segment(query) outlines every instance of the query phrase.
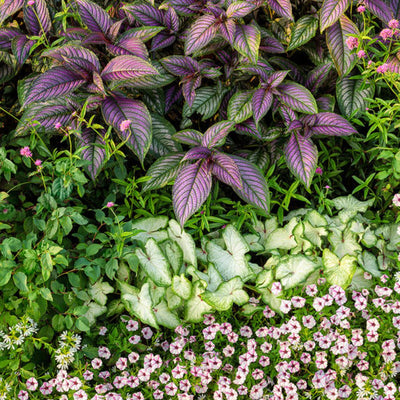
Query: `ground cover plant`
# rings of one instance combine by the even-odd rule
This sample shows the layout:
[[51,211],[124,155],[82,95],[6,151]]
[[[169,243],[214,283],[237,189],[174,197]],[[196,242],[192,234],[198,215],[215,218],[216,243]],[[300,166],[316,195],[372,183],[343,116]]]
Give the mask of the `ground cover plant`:
[[396,399],[398,395],[399,345],[400,157],[398,129],[400,4],[396,1],[300,0],[209,1],[187,0],[117,2],[81,0],[0,0],[0,369],[0,399],[239,399]]

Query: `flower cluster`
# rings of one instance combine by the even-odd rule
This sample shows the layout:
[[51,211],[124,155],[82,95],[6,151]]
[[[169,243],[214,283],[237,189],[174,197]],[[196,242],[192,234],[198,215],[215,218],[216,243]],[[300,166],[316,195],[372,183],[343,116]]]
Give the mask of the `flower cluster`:
[[59,346],[55,353],[55,358],[57,362],[57,365],[59,369],[63,370],[67,369],[69,365],[73,362],[75,358],[75,354],[81,347],[81,340],[82,340],[80,336],[67,331],[64,331],[61,335],[59,339]]
[[20,322],[8,328],[8,332],[0,331],[0,351],[7,349],[8,350],[13,350],[22,345],[26,339],[32,335],[37,332],[37,323],[31,319],[27,317],[23,317]]

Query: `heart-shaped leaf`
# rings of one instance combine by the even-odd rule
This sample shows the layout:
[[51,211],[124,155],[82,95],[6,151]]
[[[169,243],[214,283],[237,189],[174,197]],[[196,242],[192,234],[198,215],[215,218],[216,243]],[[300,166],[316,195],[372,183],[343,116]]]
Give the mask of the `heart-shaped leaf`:
[[170,310],[166,301],[162,299],[162,301],[155,305],[153,308],[157,323],[169,329],[174,329],[178,326],[182,324],[182,322],[176,314]]
[[192,287],[191,282],[182,274],[179,276],[174,276],[172,280],[172,288],[173,292],[182,298],[186,300],[190,298]]
[[325,275],[328,282],[332,285],[338,285],[345,289],[349,286],[352,280],[354,274],[357,268],[357,261],[355,256],[346,255],[340,259],[333,253],[328,249],[324,249],[322,259],[323,262]]
[[169,238],[165,229],[168,223],[168,217],[158,216],[160,217],[141,218],[132,222],[131,229],[141,231],[132,238],[145,244],[149,238],[153,238],[158,243],[163,241]]
[[205,281],[198,280],[193,283],[191,296],[185,304],[185,311],[184,313],[186,321],[194,323],[200,323],[203,319],[203,315],[211,311],[212,307],[208,304],[201,298],[201,294],[205,292]]

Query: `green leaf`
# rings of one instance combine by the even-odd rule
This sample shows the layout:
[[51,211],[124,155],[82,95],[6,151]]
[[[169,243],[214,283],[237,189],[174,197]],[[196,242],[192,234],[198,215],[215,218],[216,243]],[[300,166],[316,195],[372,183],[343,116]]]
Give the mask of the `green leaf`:
[[102,249],[103,245],[95,243],[91,244],[86,248],[86,254],[89,258],[90,257],[96,254]]
[[[81,317],[77,320],[81,320],[83,324],[83,322],[87,321],[89,326],[91,326],[95,324],[97,316],[98,317],[106,313],[107,311],[107,307],[103,306],[100,305],[94,302],[90,302],[88,305],[88,309],[86,313]],[[85,330],[85,329],[78,328],[78,329]]]
[[98,281],[92,286],[88,289],[89,294],[95,302],[102,306],[106,305],[107,299],[107,294],[115,292],[113,288],[110,284],[106,282],[102,282],[102,279],[101,279]]
[[297,243],[293,234],[293,230],[295,226],[296,226],[298,222],[294,216],[283,228],[279,228],[273,231],[266,239],[264,244],[265,252],[274,249],[280,249],[289,250],[297,246]]
[[233,47],[241,54],[245,57],[249,59],[253,64],[257,64],[259,45],[260,47],[261,35],[259,30],[256,26],[250,25],[245,25],[237,24],[236,27],[236,34],[235,39],[233,43]]
[[378,265],[377,258],[372,253],[365,250],[360,255],[359,253],[358,260],[359,264],[364,270],[368,272],[373,276],[377,278],[381,277],[383,273],[379,270]]
[[251,91],[244,91],[242,92],[238,92],[233,95],[229,101],[228,106],[227,112],[228,116],[228,120],[234,121],[238,124],[244,121],[252,116],[253,112],[252,106],[252,102],[253,92]]
[[71,183],[65,184],[65,182],[63,178],[57,178],[53,181],[52,188],[52,195],[57,199],[61,201],[63,201],[68,198],[71,194],[73,189],[73,185]]
[[334,206],[337,210],[341,210],[338,215],[340,219],[343,223],[347,223],[351,219],[358,213],[362,213],[366,212],[368,208],[372,206],[374,202],[374,198],[367,201],[360,201],[351,195],[347,195],[349,196],[344,196],[338,197],[332,200]]
[[322,258],[326,277],[327,281],[332,285],[338,285],[345,289],[349,286],[352,280],[354,274],[357,268],[357,261],[356,257],[350,255],[346,255],[340,259],[333,253],[328,249],[324,249]]
[[331,244],[336,255],[341,258],[345,255],[355,255],[362,250],[361,247],[357,241],[356,235],[348,229],[342,232],[342,231],[335,229],[328,234],[328,239]]
[[305,15],[296,22],[291,34],[291,38],[287,51],[290,51],[306,43],[313,38],[316,34],[318,27],[318,19],[311,15]]
[[226,311],[230,309],[234,303],[240,306],[248,302],[249,298],[248,294],[243,290],[243,281],[239,277],[235,277],[226,282],[221,283],[217,290],[214,292],[205,291],[205,292],[201,294],[201,298],[214,308],[219,311]]
[[183,254],[183,261],[195,267],[197,267],[196,247],[193,239],[191,235],[190,235],[183,229],[180,226],[175,220],[169,220],[169,226],[167,230],[170,239],[176,242],[182,250]]
[[53,301],[53,297],[51,292],[50,289],[49,289],[45,287],[41,287],[39,291],[40,294],[43,298],[44,299],[48,301]]
[[90,331],[90,327],[89,320],[85,317],[80,317],[76,320],[75,324],[76,328],[81,331],[88,332]]
[[145,246],[146,252],[144,253],[139,247],[135,253],[144,271],[149,278],[153,280],[156,285],[166,287],[171,285],[172,279],[171,274],[168,263],[165,257],[160,248],[154,239],[150,238],[147,242]]
[[213,308],[203,300],[200,295],[205,292],[205,281],[198,280],[193,283],[192,288],[192,292],[191,296],[188,300],[185,305],[185,317],[184,317],[187,322],[197,323],[202,322],[204,313],[209,313]]
[[42,274],[44,281],[47,281],[50,277],[51,274],[53,270],[53,262],[51,256],[48,252],[46,252],[42,254],[40,258],[40,262],[42,269]]
[[64,316],[59,314],[57,314],[53,316],[52,321],[52,327],[53,327],[55,331],[59,332],[63,330],[64,328]]
[[163,326],[169,329],[174,329],[182,323],[178,316],[169,309],[167,304],[165,300],[163,300],[159,303],[153,308],[156,319],[158,324]]
[[161,216],[159,217],[143,218],[137,220],[133,222],[131,226],[132,230],[138,230],[143,231],[136,234],[132,239],[137,240],[145,244],[149,238],[152,238],[158,242],[165,241],[168,237],[168,233],[164,230],[168,223],[168,217]]
[[182,298],[186,300],[190,298],[192,287],[191,283],[184,275],[184,274],[179,275],[181,276],[174,276],[172,279],[172,291],[176,294]]
[[105,270],[106,274],[109,279],[114,279],[115,275],[118,270],[118,260],[115,258],[111,258],[105,265]]
[[18,271],[13,276],[13,280],[15,284],[16,287],[22,292],[28,292],[27,281],[27,277],[24,272]]
[[201,87],[196,90],[196,96],[193,103],[192,107],[189,107],[185,101],[183,109],[183,113],[182,117],[187,118],[196,113],[202,115],[202,119],[203,121],[210,118],[216,114],[219,109],[224,95],[225,95],[226,91],[217,87]]
[[182,267],[183,261],[183,251],[175,241],[169,241],[167,242],[166,242],[163,249],[164,249],[164,253],[167,257],[169,263],[172,269],[175,274],[178,274],[181,267]]
[[7,268],[5,268],[2,266],[0,266],[0,286],[3,286],[7,284],[11,278],[12,274],[12,270]]

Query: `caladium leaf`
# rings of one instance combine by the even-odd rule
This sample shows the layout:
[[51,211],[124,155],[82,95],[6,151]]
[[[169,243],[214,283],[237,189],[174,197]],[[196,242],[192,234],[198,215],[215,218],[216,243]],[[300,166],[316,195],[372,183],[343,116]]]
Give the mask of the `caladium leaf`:
[[375,91],[375,86],[373,81],[364,81],[360,79],[353,79],[350,77],[343,77],[337,81],[336,90],[336,95],[340,111],[345,116],[349,118],[354,116],[355,117],[365,110],[368,98],[373,98]]
[[165,229],[168,223],[168,218],[161,216],[159,217],[141,218],[134,221],[131,226],[132,231],[140,232],[131,238],[135,241],[138,241],[144,244],[146,243],[148,239],[153,238],[158,244],[164,241],[169,238]]
[[316,103],[315,99],[309,90],[305,88],[305,87],[294,82],[287,82],[289,83],[284,83],[278,86],[279,93],[279,97],[280,101],[293,110],[301,112],[308,114],[315,114],[318,112]]
[[201,145],[202,141],[202,133],[198,131],[190,129],[189,130],[185,130],[177,132],[173,137],[176,140],[184,144],[192,145],[197,146]]
[[250,25],[237,25],[236,28],[235,38],[233,46],[238,52],[247,58],[253,63],[256,64],[258,59],[258,52],[261,39],[261,34],[257,27]]
[[134,19],[139,22],[145,26],[164,26],[164,20],[163,13],[162,11],[147,3],[145,4],[127,5],[123,6],[123,10],[127,12],[129,16],[133,16]]
[[178,76],[184,76],[191,75],[194,73],[199,71],[200,69],[199,63],[194,59],[190,57],[184,56],[169,56],[171,57],[166,57],[160,60],[160,61],[164,68],[172,74]]
[[157,159],[153,164],[147,171],[146,176],[150,176],[152,178],[145,182],[143,186],[143,191],[151,190],[163,187],[174,180],[178,174],[179,170],[188,163],[180,163],[185,153],[177,153],[162,157]]
[[320,29],[321,33],[327,28],[334,24],[344,13],[350,5],[350,0],[324,0],[320,10]]
[[185,42],[185,54],[191,54],[201,49],[207,45],[216,35],[218,29],[216,17],[214,15],[206,14],[197,19],[191,27]]
[[211,155],[211,151],[208,147],[196,147],[191,149],[187,152],[182,160],[184,161],[187,160],[191,160],[208,159]]
[[366,201],[361,201],[357,200],[354,196],[350,195],[338,197],[333,200],[333,205],[337,210],[341,210],[339,213],[340,220],[346,223],[352,218],[359,212],[362,213],[366,212],[369,207],[371,207],[374,201],[373,199]]
[[175,128],[169,121],[162,117],[157,114],[152,114],[152,143],[149,149],[159,157],[162,156],[179,151],[180,146],[178,147],[177,143],[174,141],[173,136],[175,132]]
[[51,20],[49,12],[45,0],[35,0],[33,5],[29,5],[26,1],[23,10],[24,21],[29,32],[33,35],[40,35],[49,32],[51,28]]
[[223,153],[219,152],[214,152],[212,156],[212,174],[217,177],[217,179],[230,186],[240,189],[242,188],[242,181],[240,173],[238,168],[234,160],[229,156]]
[[90,177],[94,180],[100,171],[105,161],[106,155],[105,146],[105,142],[103,138],[106,133],[106,130],[101,130],[98,134],[91,129],[87,128],[82,131],[82,132],[78,139],[78,147],[83,148],[82,152],[82,156],[84,160],[90,161],[90,163],[87,167]]
[[326,112],[324,113],[319,113],[315,115],[309,115],[299,118],[303,123],[307,125],[307,126],[313,134],[317,134],[335,136],[347,136],[357,132],[355,128],[345,119],[339,115],[334,113]]
[[157,75],[158,71],[149,63],[138,57],[133,56],[129,55],[125,55],[121,56],[118,56],[112,59],[104,68],[100,76],[106,81],[121,81],[131,79],[139,78],[148,75]]
[[179,275],[181,276],[174,276],[172,279],[172,291],[179,296],[186,300],[190,298],[192,287],[191,283],[184,275],[184,274]]
[[17,62],[21,65],[24,64],[28,57],[29,57],[30,51],[33,46],[36,42],[33,40],[28,39],[26,36],[17,36],[19,37],[14,37],[12,40],[12,49],[13,53],[16,58]]
[[232,121],[220,121],[208,128],[204,134],[202,138],[202,145],[211,149],[215,147],[220,146],[225,138],[235,127],[235,123]]
[[107,302],[107,294],[113,293],[114,289],[110,284],[106,282],[102,282],[102,277],[101,279],[94,284],[94,285],[89,288],[88,292],[92,299],[98,304],[102,306],[105,306]]
[[163,299],[153,307],[154,315],[155,313],[157,323],[160,325],[173,330],[178,326],[182,324],[182,322],[176,314],[175,312],[171,311],[168,304],[166,300]]
[[291,2],[290,0],[267,0],[267,3],[271,9],[277,13],[278,15],[286,18],[293,21],[292,9]]
[[105,10],[95,3],[91,1],[87,0],[75,0],[78,6],[79,10],[79,14],[81,18],[83,23],[93,32],[101,32],[106,35],[112,25],[112,21],[110,17]]
[[356,61],[356,55],[348,47],[346,43],[347,38],[351,35],[355,36],[359,36],[359,31],[356,25],[348,18],[343,14],[336,23],[335,23],[326,30],[326,39],[328,47],[330,53],[338,73],[341,76],[347,75],[353,67]]
[[[140,101],[119,96],[107,96],[102,105],[102,111],[105,121],[109,124],[114,127],[121,139],[127,142],[128,147],[133,151],[142,163],[149,149],[152,140],[151,117],[147,107]],[[127,129],[121,129],[121,123],[128,120],[132,122]]]
[[238,124],[246,120],[252,116],[252,99],[253,95],[252,91],[245,91],[241,92],[238,92],[233,95],[229,102],[227,112],[228,119]]
[[265,212],[268,212],[269,206],[269,192],[267,183],[261,171],[253,164],[249,161],[234,155],[229,156],[234,160],[239,169],[240,174],[242,181],[242,189],[240,189],[233,187],[234,191],[245,201],[257,207]]
[[380,0],[367,0],[363,1],[363,3],[368,10],[376,16],[382,21],[387,25],[389,21],[394,18],[392,10],[390,9],[384,1]]
[[203,315],[211,311],[212,307],[208,304],[201,298],[201,294],[205,292],[205,281],[198,280],[193,283],[191,296],[187,302],[185,302],[185,311],[184,315],[186,321],[196,323],[200,323],[203,319]]
[[62,67],[55,67],[45,72],[37,77],[28,94],[23,105],[25,106],[31,103],[53,99],[71,93],[86,82],[81,76],[74,72],[67,70]]
[[285,147],[285,158],[288,166],[292,173],[308,187],[310,186],[317,165],[318,153],[317,148],[310,138],[307,138],[295,132],[293,132]]
[[266,252],[278,249],[289,250],[296,247],[297,243],[293,234],[293,229],[297,226],[298,222],[297,218],[293,217],[289,222],[281,228],[277,228],[277,222],[275,218],[266,221],[265,225],[265,229],[266,233],[261,236],[264,242],[263,244]]
[[0,25],[10,16],[12,15],[21,9],[24,3],[24,0],[5,0],[1,2],[0,7]]
[[211,190],[212,182],[212,178],[210,170],[206,161],[204,160],[199,160],[194,164],[183,167],[178,174],[174,184],[172,192],[174,212],[182,228],[188,218],[194,214],[201,206],[207,198]]
[[324,271],[326,276],[327,281],[332,285],[338,285],[345,289],[349,286],[356,271],[357,267],[357,260],[355,256],[347,255],[340,259],[333,253],[328,249],[324,249],[322,259],[324,267]]
[[207,303],[217,310],[220,311],[226,311],[230,309],[234,303],[240,306],[245,304],[248,302],[249,298],[248,294],[243,289],[243,281],[238,277],[236,277],[226,282],[221,283],[217,290],[214,292],[206,291],[201,294],[201,298]]
[[255,91],[252,97],[252,107],[254,119],[257,125],[261,119],[266,115],[270,108],[272,104],[273,100],[273,96],[270,90],[261,88]]
[[286,51],[290,51],[295,49],[310,41],[316,34],[318,27],[318,19],[311,15],[307,15],[300,18],[296,23],[292,31],[289,45]]

